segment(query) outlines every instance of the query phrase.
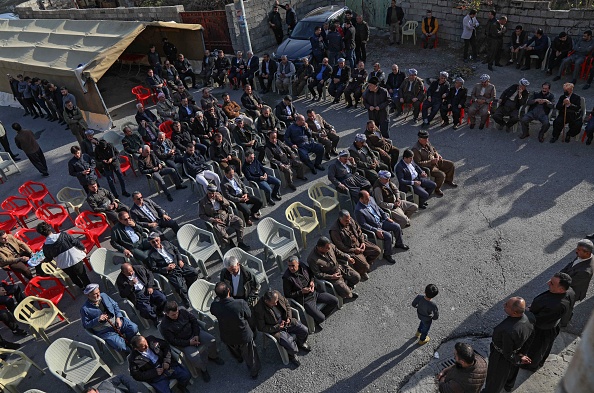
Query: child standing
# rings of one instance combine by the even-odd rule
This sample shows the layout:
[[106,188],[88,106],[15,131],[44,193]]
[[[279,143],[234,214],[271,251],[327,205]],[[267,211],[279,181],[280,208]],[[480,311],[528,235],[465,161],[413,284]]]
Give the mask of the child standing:
[[426,286],[424,295],[420,294],[416,296],[412,303],[412,307],[417,308],[417,313],[420,323],[415,336],[419,338],[418,345],[424,345],[430,341],[430,337],[427,335],[431,326],[433,320],[437,320],[439,316],[438,307],[432,300],[439,293],[437,286],[433,284],[430,284]]

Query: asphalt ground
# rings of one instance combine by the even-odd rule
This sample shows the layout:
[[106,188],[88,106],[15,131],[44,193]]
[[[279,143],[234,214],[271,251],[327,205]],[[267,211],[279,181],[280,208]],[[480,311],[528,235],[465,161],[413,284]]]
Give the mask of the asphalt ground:
[[[313,351],[302,357],[302,365],[297,370],[283,366],[275,348],[270,345],[263,350],[261,333],[257,340],[263,368],[258,379],[252,380],[243,364],[237,364],[223,347],[224,366],[210,365],[212,380],[208,385],[197,379],[189,390],[283,392],[396,392],[413,373],[429,362],[440,341],[468,335],[487,336],[503,316],[503,301],[511,295],[520,295],[529,300],[546,289],[546,281],[572,258],[577,241],[592,230],[592,148],[574,140],[569,143],[538,143],[536,123],[529,139],[519,140],[519,132],[509,133],[491,128],[483,130],[440,128],[437,120],[430,129],[430,140],[445,158],[455,161],[457,189],[444,188],[445,197],[429,199],[429,208],[413,216],[412,226],[404,231],[404,240],[412,249],[396,254],[397,264],[376,263],[368,281],[357,286],[360,297],[332,315],[324,324],[324,329],[309,338]],[[23,117],[21,109],[3,108],[0,114],[14,148],[11,123],[15,121],[37,132],[48,162],[51,176],[43,179],[26,159],[18,163],[23,173],[12,175],[0,188],[0,198],[16,195],[18,187],[27,180],[43,181],[54,195],[64,186],[79,187],[77,180],[67,175],[67,162],[70,158],[69,147],[75,142],[70,132],[55,123]],[[388,46],[386,40],[379,38],[370,45],[367,69],[377,60],[386,71],[394,61],[403,69],[417,68],[421,78],[436,77],[441,70],[462,66],[460,51],[444,48],[423,50],[417,45]],[[364,127],[368,116],[363,109],[344,109],[344,104],[330,105],[331,101],[313,103],[299,98],[294,103],[301,114],[310,106],[336,127],[341,137],[339,148],[346,148]],[[118,126],[132,120],[135,110],[130,88],[142,81],[133,75],[118,74],[116,69],[101,80],[100,88]],[[411,300],[430,283],[435,283],[441,291],[435,300],[440,308],[440,318],[433,325],[429,334],[431,342],[421,348],[412,344],[418,321]],[[188,190],[172,191],[174,202],[168,202],[162,194],[153,198],[182,224],[197,222],[197,197]],[[71,321],[70,326],[59,322],[49,330],[50,338],[66,337],[89,343],[89,338],[81,329],[78,310],[85,300],[80,294],[75,301],[65,297],[59,305]],[[284,209],[295,200],[311,206],[306,189],[316,181],[328,182],[325,170],[314,176],[308,172],[309,182],[297,181],[298,191],[282,190],[283,200],[274,207],[263,209],[263,214],[286,224]],[[521,72],[512,67],[502,67],[490,73],[499,93],[522,77],[530,79],[529,91],[539,89],[542,82],[548,79],[541,70]],[[411,123],[409,119],[391,120],[390,136],[399,148],[414,145],[420,124]],[[33,369],[19,387],[21,391],[36,388],[50,392],[66,391],[66,387],[48,372],[45,376]],[[574,319],[568,330],[579,335],[592,309],[592,297],[576,306]],[[45,368],[44,353],[48,344],[29,338],[20,341],[26,354]],[[140,189],[146,197],[150,195],[145,178],[129,172],[126,178],[129,191]],[[246,230],[246,242],[252,246],[251,254],[264,258],[253,226]],[[280,271],[269,262],[264,262],[272,287],[281,289]],[[479,63],[465,84],[470,90],[487,67]],[[117,365],[108,354],[104,358],[115,373],[127,373],[126,366]],[[220,261],[210,261],[208,265],[214,283],[221,267]],[[308,237],[308,248],[300,253],[306,258],[320,233],[316,231]],[[280,100],[280,95],[268,94],[263,99],[273,106]],[[6,340],[17,340],[6,327],[0,327],[0,333]],[[558,97],[565,79],[553,83],[553,92]],[[226,89],[235,101],[240,102],[240,92]],[[328,224],[338,218],[335,210],[328,217]],[[584,81],[580,81],[575,92],[581,96]],[[586,102],[593,100],[592,90],[587,90]],[[219,98],[223,89],[214,89],[213,93]],[[102,245],[109,247],[108,238],[104,236]],[[99,282],[98,277],[91,272],[92,281]],[[131,206],[132,201],[125,197],[123,202]],[[145,334],[156,334],[155,329],[149,329]],[[105,179],[100,179],[101,186],[107,186]]]

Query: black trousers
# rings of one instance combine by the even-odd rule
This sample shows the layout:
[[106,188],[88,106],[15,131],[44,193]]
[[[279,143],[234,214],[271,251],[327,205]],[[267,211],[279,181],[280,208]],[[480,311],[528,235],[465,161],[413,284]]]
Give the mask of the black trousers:
[[198,272],[192,267],[186,264],[184,264],[183,268],[176,267],[176,268],[165,275],[174,289],[180,296],[185,304],[189,304],[188,289],[198,278]]
[[248,201],[244,203],[235,203],[238,209],[242,214],[244,218],[244,222],[250,219],[250,216],[256,213],[260,210],[262,206],[262,202],[260,199],[250,195]]
[[0,310],[0,321],[4,323],[7,327],[13,331],[17,329],[18,325],[16,319],[13,315],[13,314],[6,310]]
[[[304,302],[304,308],[306,313],[312,317],[317,324],[319,324],[325,321],[327,315],[328,315],[337,307],[338,303],[338,299],[331,294],[323,292],[315,292],[315,296],[310,300]],[[317,308],[316,303],[321,303],[325,304],[324,311],[321,311]]]
[[48,169],[45,157],[44,156],[43,152],[40,147],[40,149],[36,152],[31,154],[26,154],[29,159],[32,165],[43,175],[48,174]]
[[540,329],[535,327],[531,340],[532,340],[530,347],[526,354],[533,362],[527,367],[523,367],[529,370],[536,371],[538,368],[543,366],[550,353],[555,340],[560,331],[560,326],[547,329]]
[[360,61],[366,62],[366,47],[367,43],[360,42],[356,42],[355,50],[355,54],[356,62],[357,63]]
[[158,219],[156,222],[157,222],[159,228],[171,228],[173,231],[176,235],[179,229],[179,225],[174,219],[166,220],[162,219]]
[[5,136],[0,137],[0,143],[2,146],[5,152],[8,152],[10,156],[14,159],[15,157],[14,153],[11,150],[7,135],[3,135]]
[[187,70],[186,72],[180,72],[180,78],[182,82],[182,83],[187,90],[188,87],[186,83],[185,80],[186,77],[191,77],[192,81],[192,87],[195,88],[196,86],[196,77],[195,73],[191,70]]
[[226,344],[232,356],[239,361],[244,360],[252,376],[256,376],[258,374],[261,367],[260,361],[257,349],[254,341],[252,339],[250,342],[237,345]]
[[468,59],[468,51],[470,45],[472,48],[472,58],[476,60],[477,54],[476,35],[473,31],[473,33],[470,39],[464,39],[464,50],[463,58],[464,60]]
[[519,369],[519,367],[508,360],[502,355],[494,349],[493,345],[491,343],[486,382],[486,383],[482,393],[500,393],[504,387],[510,389],[514,386]]
[[66,268],[61,269],[68,275],[75,285],[82,289],[84,289],[87,285],[91,283],[86,271],[83,260],[76,264]]

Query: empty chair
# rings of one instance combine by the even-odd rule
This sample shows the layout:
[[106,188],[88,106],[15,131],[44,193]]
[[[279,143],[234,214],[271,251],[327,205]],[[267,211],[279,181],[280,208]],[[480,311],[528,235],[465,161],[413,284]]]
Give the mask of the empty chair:
[[15,237],[25,243],[30,247],[33,252],[37,252],[41,250],[46,239],[46,237],[39,234],[36,229],[30,228],[21,228],[14,233]]
[[28,181],[18,188],[18,192],[22,195],[28,198],[34,207],[37,208],[43,204],[46,197],[49,197],[55,204],[56,202],[55,198],[51,194],[45,185],[41,183],[32,181]]
[[72,209],[78,214],[80,214],[80,209],[86,200],[86,193],[81,189],[74,188],[68,187],[64,187],[58,192],[57,197],[58,201],[64,204],[67,209]]
[[177,239],[180,246],[196,263],[201,270],[204,277],[209,276],[205,264],[212,255],[216,253],[223,259],[223,255],[213,233],[190,224],[186,224],[180,228],[177,234]]
[[25,220],[33,209],[33,207],[27,198],[23,197],[11,196],[2,202],[1,207],[19,221],[22,227],[26,228],[27,226]]
[[12,231],[12,230],[17,224],[17,219],[13,217],[10,213],[6,212],[0,212],[0,230],[3,230],[8,233]]
[[60,231],[60,227],[67,219],[74,223],[66,210],[62,205],[56,204],[51,204],[45,203],[37,208],[35,212],[37,218],[51,225],[56,232]]
[[276,262],[280,272],[284,272],[286,268],[284,261],[293,254],[299,255],[299,248],[293,229],[267,216],[258,224],[257,228],[258,238],[264,247],[265,259],[271,258]]
[[62,280],[66,283],[68,287],[74,290],[78,291],[78,287],[74,285],[74,284],[68,275],[61,269],[57,267],[53,261],[51,262],[42,262],[40,265],[43,272],[48,275]]
[[[147,88],[141,85],[137,86],[135,86],[131,91],[135,96],[137,101],[145,106],[146,105],[146,101],[153,96],[153,95],[150,89]],[[153,97],[153,103],[155,102],[155,98]]]
[[[303,249],[307,248],[306,241],[307,234],[311,233],[315,228],[319,229],[321,236],[321,231],[315,210],[306,206],[299,202],[295,202],[288,207],[287,208],[285,214],[288,221],[291,222],[292,226],[300,231],[302,237]],[[311,213],[311,216],[303,215],[303,211]]]
[[331,188],[324,183],[318,182],[310,187],[308,191],[308,196],[313,202],[315,207],[319,208],[321,213],[321,221],[322,227],[326,227],[326,214],[334,209],[340,205],[338,198],[338,194],[336,190]]
[[412,36],[413,40],[413,44],[416,45],[416,29],[418,26],[418,22],[416,21],[407,21],[402,27],[402,41],[404,44],[404,38],[408,36]]
[[[45,334],[46,329],[53,323],[56,317],[58,317],[69,324],[70,322],[60,310],[49,300],[34,296],[29,296],[18,304],[14,312],[14,317],[20,322],[29,325],[33,333],[37,338],[41,338],[47,342],[50,343],[49,337]],[[42,305],[48,306],[43,308]],[[35,305],[36,302],[38,306]]]
[[0,152],[0,175],[3,179],[7,179],[7,175],[8,169],[10,166],[14,166],[19,173],[21,172],[20,169],[8,152]]
[[51,373],[58,379],[66,384],[77,393],[83,393],[85,384],[89,382],[93,376],[99,369],[103,369],[110,377],[113,375],[110,369],[100,357],[92,346],[66,338],[59,338],[49,346],[45,353],[45,360]]
[[25,295],[30,296],[35,296],[49,300],[55,305],[59,303],[66,291],[71,296],[73,300],[75,299],[71,292],[62,284],[58,278],[54,277],[44,277],[36,276],[30,280],[24,290]]
[[4,393],[19,393],[18,386],[21,381],[28,375],[29,369],[33,366],[37,368],[43,375],[45,372],[42,368],[34,362],[26,355],[22,352],[17,350],[12,350],[0,348],[0,386]]
[[122,262],[130,261],[123,254],[115,251],[104,248],[97,248],[91,255],[89,259],[94,272],[96,272],[101,278],[106,290],[108,291],[110,283],[116,290],[116,281],[120,271]]
[[254,274],[259,284],[266,282],[269,286],[269,280],[261,260],[237,247],[234,247],[226,252],[223,258],[224,260],[228,257],[233,256],[237,257],[241,265],[251,270]]
[[84,211],[78,215],[75,220],[75,225],[86,232],[91,240],[94,242],[97,247],[101,247],[99,240],[99,236],[102,234],[110,227],[104,214],[88,211]]
[[216,326],[218,324],[216,317],[211,314],[210,307],[215,298],[215,291],[214,293],[215,284],[202,279],[197,279],[190,287],[188,291],[188,296],[190,299],[191,306],[199,315],[201,319],[205,319],[210,322],[212,326]]

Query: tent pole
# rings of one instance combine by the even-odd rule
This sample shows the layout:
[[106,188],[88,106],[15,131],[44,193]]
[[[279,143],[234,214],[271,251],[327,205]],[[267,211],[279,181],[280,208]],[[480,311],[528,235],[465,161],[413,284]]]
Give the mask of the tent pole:
[[93,84],[100,99],[105,111],[105,113],[109,119],[110,123],[110,128],[115,128],[115,126],[108,109],[104,101],[97,85],[93,80]]

